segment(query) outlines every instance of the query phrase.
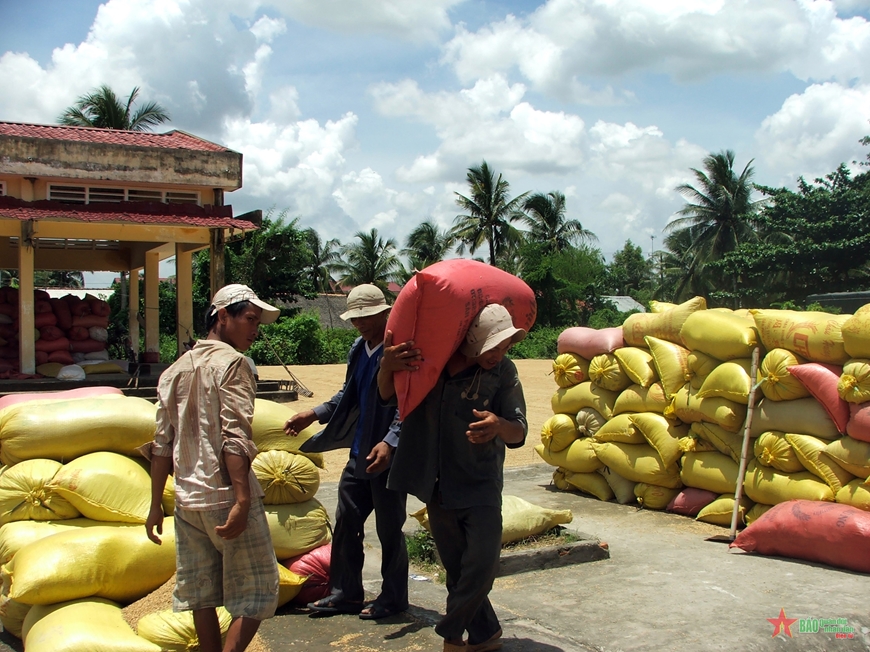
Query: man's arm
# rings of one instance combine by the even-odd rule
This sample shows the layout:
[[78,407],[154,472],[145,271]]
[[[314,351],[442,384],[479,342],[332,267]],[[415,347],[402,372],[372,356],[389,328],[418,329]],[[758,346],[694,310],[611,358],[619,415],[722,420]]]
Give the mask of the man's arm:
[[163,494],[168,476],[173,466],[172,457],[165,457],[152,455],[151,460],[151,507],[145,524],[147,537],[156,544],[161,544],[161,540],[158,535],[162,535],[163,531],[162,526],[164,518],[162,503]]
[[414,349],[414,342],[410,340],[396,345],[392,345],[393,333],[389,330],[385,332],[384,349],[377,378],[380,397],[384,401],[388,401],[394,397],[396,393],[393,374],[397,371],[416,371],[423,360],[420,349]]
[[245,456],[234,454],[225,450],[222,454],[225,466],[230,477],[235,496],[235,502],[231,508],[227,520],[224,525],[218,526],[214,529],[217,535],[225,539],[233,539],[241,535],[246,528],[251,501],[249,478],[250,460]]

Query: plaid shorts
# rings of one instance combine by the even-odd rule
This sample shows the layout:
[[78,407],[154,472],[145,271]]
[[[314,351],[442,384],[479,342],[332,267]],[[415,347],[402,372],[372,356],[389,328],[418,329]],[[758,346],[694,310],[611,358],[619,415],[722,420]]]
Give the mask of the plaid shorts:
[[262,501],[254,498],[250,508],[247,529],[238,537],[231,540],[222,539],[214,531],[214,527],[225,524],[230,507],[207,511],[192,510],[176,506],[175,519],[177,575],[173,599],[173,611],[182,611],[224,606],[233,618],[242,617],[263,620],[273,616],[277,606],[279,577],[275,555]]

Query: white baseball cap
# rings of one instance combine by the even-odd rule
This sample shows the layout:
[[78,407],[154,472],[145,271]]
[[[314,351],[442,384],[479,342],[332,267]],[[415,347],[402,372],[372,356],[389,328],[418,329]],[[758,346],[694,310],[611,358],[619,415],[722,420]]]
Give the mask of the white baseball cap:
[[484,307],[472,323],[466,335],[465,341],[460,348],[461,352],[470,358],[475,358],[496,347],[509,339],[514,343],[521,341],[526,337],[527,333],[524,329],[514,327],[511,316],[505,307],[499,304],[490,304]]
[[212,298],[209,316],[216,314],[219,309],[224,308],[236,303],[247,301],[262,309],[261,324],[269,324],[275,322],[280,315],[280,309],[274,307],[260,300],[254,292],[248,286],[240,284],[231,284],[223,287]]

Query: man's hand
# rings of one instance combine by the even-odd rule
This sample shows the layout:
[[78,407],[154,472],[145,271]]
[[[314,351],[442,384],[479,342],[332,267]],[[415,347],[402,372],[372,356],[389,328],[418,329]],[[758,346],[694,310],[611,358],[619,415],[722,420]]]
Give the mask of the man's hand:
[[385,469],[389,464],[392,454],[392,447],[387,443],[382,441],[375,445],[370,453],[365,459],[371,462],[365,472],[372,474],[377,473]]
[[501,426],[501,422],[498,416],[491,412],[485,411],[472,410],[474,416],[480,420],[469,424],[469,430],[466,431],[466,435],[469,441],[474,444],[480,444],[488,442],[498,436]]
[[308,409],[293,416],[287,420],[284,426],[284,430],[285,434],[295,437],[302,431],[313,423],[317,418],[313,410]]
[[[163,526],[164,515],[161,505],[155,505],[151,507],[145,524],[146,532],[149,539],[160,546],[162,542],[158,535],[162,535],[163,531]],[[156,528],[156,534],[153,532]]]
[[215,527],[215,533],[222,538],[228,540],[236,538],[246,530],[249,511],[249,505],[243,505],[237,502],[235,502],[230,510],[227,520],[224,525]]
[[393,335],[392,331],[387,330],[385,334],[383,355],[381,359],[380,365],[383,370],[390,373],[398,371],[416,371],[419,367],[419,363],[423,361],[420,349],[414,348],[414,342],[410,340],[396,345],[392,345]]

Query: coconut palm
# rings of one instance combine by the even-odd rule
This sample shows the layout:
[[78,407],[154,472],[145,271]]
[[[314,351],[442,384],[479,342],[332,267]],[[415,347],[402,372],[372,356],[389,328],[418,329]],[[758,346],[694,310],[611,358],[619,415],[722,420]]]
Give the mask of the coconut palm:
[[545,244],[546,253],[558,253],[570,246],[582,243],[589,243],[598,239],[591,231],[586,230],[578,220],[565,220],[566,199],[563,193],[556,191],[552,191],[546,194],[537,193],[527,197],[523,204],[524,214],[521,219],[530,229],[528,236],[533,241]]
[[497,178],[484,160],[480,166],[468,168],[467,181],[470,187],[470,198],[457,193],[456,203],[468,213],[456,216],[452,233],[460,244],[458,248],[459,253],[463,253],[466,245],[471,255],[486,242],[489,249],[489,264],[496,265],[501,252],[512,242],[516,242],[519,238],[518,232],[510,223],[522,218],[521,206],[528,193],[524,193],[512,199],[508,198],[509,184],[500,173]]
[[313,287],[317,292],[324,293],[331,292],[333,279],[330,272],[332,266],[339,262],[340,258],[338,250],[340,243],[338,239],[331,239],[323,242],[315,228],[308,228],[304,232],[311,256],[309,264],[306,269]]
[[139,87],[134,87],[125,104],[108,85],[103,85],[89,93],[80,97],[73,106],[67,108],[58,119],[59,124],[70,126],[91,127],[136,131],[146,131],[169,120],[170,116],[163,107],[154,102],[149,102],[133,110],[133,105],[139,93]]
[[341,249],[340,260],[332,266],[340,276],[340,284],[354,286],[367,283],[374,284],[387,293],[389,283],[396,280],[401,269],[401,264],[396,254],[396,242],[392,238],[385,240],[379,236],[377,229],[373,228],[368,232],[357,232],[354,236],[358,241],[344,245]]
[[439,230],[438,226],[430,221],[424,221],[409,234],[406,243],[406,248],[402,249],[401,253],[408,257],[411,269],[419,270],[444,259],[455,244],[454,235],[449,231]]

